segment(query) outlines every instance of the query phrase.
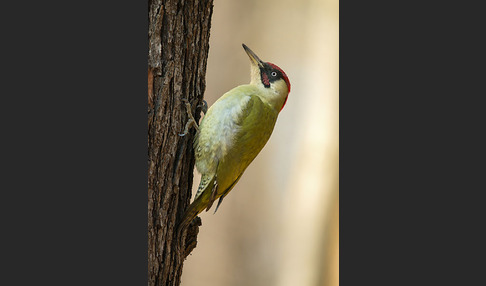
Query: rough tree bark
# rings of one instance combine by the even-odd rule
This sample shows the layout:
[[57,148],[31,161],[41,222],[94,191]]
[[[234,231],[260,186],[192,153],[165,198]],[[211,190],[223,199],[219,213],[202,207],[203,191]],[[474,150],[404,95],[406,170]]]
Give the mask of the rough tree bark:
[[205,84],[206,67],[209,48],[210,23],[213,9],[213,0],[188,1],[180,0],[148,0],[149,14],[148,87],[148,209],[148,285],[180,285],[183,261],[196,245],[196,239],[200,222],[191,225],[184,237],[178,238],[176,233],[177,225],[190,201],[193,179],[194,155],[192,146],[195,130],[193,129],[184,137],[177,135],[182,132],[188,119],[185,107],[181,99],[186,98],[191,104],[195,119],[199,120]]

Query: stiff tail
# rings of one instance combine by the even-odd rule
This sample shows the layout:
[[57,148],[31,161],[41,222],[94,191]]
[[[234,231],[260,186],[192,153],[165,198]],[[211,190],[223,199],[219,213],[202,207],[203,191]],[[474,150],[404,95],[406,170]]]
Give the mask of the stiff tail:
[[189,207],[186,211],[180,224],[179,223],[178,232],[180,233],[188,226],[197,215],[205,209],[208,211],[212,206],[215,200],[219,198],[216,208],[214,213],[216,213],[224,198],[240,179],[242,174],[240,174],[234,182],[223,192],[218,197],[218,186],[216,177],[211,177],[213,178],[203,176],[194,201]]
[[205,179],[207,180],[202,180],[202,184],[199,186],[197,194],[195,200],[191,203],[189,207],[184,214],[183,218],[178,227],[179,232],[183,231],[192,221],[194,218],[208,206],[212,193],[212,191],[215,186],[213,178],[209,180]]
[[204,211],[205,205],[201,203],[201,197],[198,198],[198,199],[191,204],[184,214],[183,218],[178,227],[180,233],[181,232],[182,232],[203,209]]

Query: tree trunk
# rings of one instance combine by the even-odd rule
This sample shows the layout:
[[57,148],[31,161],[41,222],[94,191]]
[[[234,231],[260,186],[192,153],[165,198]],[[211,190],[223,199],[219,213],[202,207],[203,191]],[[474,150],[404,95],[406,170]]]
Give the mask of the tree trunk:
[[176,233],[177,225],[190,201],[193,179],[194,155],[192,144],[195,133],[194,128],[184,137],[179,136],[183,131],[188,118],[185,106],[181,99],[189,99],[195,120],[199,120],[205,84],[206,67],[209,48],[210,23],[213,9],[213,0],[190,1],[178,0],[148,0],[149,14],[148,88],[148,277],[149,285],[180,285],[183,261],[196,245],[196,241],[200,220],[189,227],[187,234],[180,238]]

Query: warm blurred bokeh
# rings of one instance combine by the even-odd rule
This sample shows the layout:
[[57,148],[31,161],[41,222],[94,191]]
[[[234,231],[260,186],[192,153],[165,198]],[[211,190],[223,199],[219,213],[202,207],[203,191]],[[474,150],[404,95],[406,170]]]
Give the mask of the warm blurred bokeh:
[[[208,61],[205,98],[210,106],[225,92],[238,85],[248,83],[250,66],[249,59],[240,44],[245,43],[263,60],[275,63],[283,69],[289,77],[292,87],[286,106],[280,114],[273,133],[268,143],[246,171],[239,182],[226,198],[215,216],[213,210],[200,214],[203,224],[200,229],[197,246],[185,262],[182,279],[182,286],[309,286],[337,286],[339,282],[339,226],[338,206],[339,192],[339,112],[339,0],[304,0],[300,1],[280,0],[215,0],[210,41],[210,52]],[[199,182],[199,174],[195,171],[194,190]]]

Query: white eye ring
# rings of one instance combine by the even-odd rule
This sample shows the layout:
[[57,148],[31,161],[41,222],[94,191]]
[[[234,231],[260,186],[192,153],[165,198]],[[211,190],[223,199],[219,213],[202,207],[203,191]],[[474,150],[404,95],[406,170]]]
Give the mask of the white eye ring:
[[270,74],[275,77],[276,75],[277,77],[277,73],[274,71]]

